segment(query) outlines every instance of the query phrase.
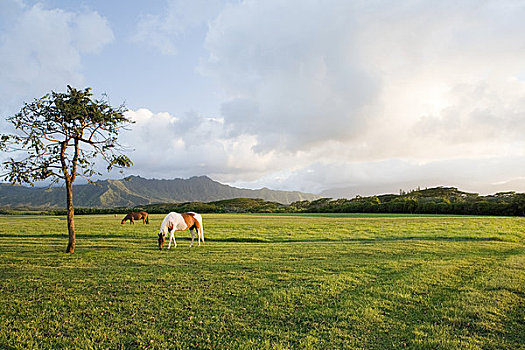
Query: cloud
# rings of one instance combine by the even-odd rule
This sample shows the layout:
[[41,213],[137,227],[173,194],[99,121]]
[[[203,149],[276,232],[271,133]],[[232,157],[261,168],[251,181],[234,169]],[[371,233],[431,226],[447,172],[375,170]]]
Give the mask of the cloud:
[[134,121],[129,130],[122,131],[119,137],[120,143],[129,149],[126,153],[132,160],[134,164],[132,168],[125,170],[125,174],[136,174],[148,177],[160,178],[189,177],[197,175],[207,175],[219,181],[233,183],[242,178],[247,181],[255,181],[266,174],[270,174],[281,169],[294,170],[306,165],[313,160],[308,157],[297,159],[297,154],[269,152],[263,153],[253,151],[257,141],[254,136],[246,135],[231,136],[224,127],[223,119],[205,117],[196,113],[186,113],[175,116],[165,112],[155,113],[147,109],[126,111],[126,116]]
[[224,5],[223,1],[217,0],[194,0],[190,1],[176,0],[172,0],[167,2],[167,8],[164,10],[162,15],[156,14],[146,14],[141,17],[139,21],[135,32],[131,39],[136,43],[156,49],[165,55],[173,55],[177,54],[180,41],[183,41],[186,35],[190,35],[196,28],[205,26],[208,20],[214,16]]
[[[143,39],[160,48],[176,51],[184,36],[207,22],[208,28],[204,44],[209,56],[200,62],[199,71],[216,83],[223,100],[218,119],[191,113],[163,116],[146,110],[132,112],[149,114],[148,124],[133,129],[144,131],[138,142],[150,155],[136,151],[136,166],[144,164],[159,177],[185,176],[208,174],[219,180],[250,187],[270,186],[316,192],[349,184],[361,186],[368,182],[386,184],[402,181],[424,185],[446,184],[452,178],[462,183],[506,181],[520,176],[521,167],[512,164],[524,156],[524,142],[521,135],[525,125],[525,81],[521,78],[525,69],[524,9],[512,2],[408,2],[332,1],[327,5],[311,0],[298,3],[268,0],[216,3],[213,11],[195,16],[202,3],[185,7],[178,1],[171,1],[164,15],[143,17]],[[173,161],[164,166],[161,154],[167,149]],[[491,172],[485,164],[498,164]],[[153,134],[160,129],[160,138]]]
[[302,3],[266,1],[262,2],[247,1],[226,8],[210,25],[205,46],[210,52],[209,58],[201,67],[201,71],[218,80],[229,100],[222,106],[222,115],[232,135],[246,133],[258,136],[257,151],[268,151],[274,149],[295,151],[314,146],[326,140],[344,140],[360,130],[366,122],[366,110],[378,92],[377,79],[367,73],[355,47],[355,17],[351,14],[354,6],[351,2],[342,2],[337,6],[321,6],[316,2],[309,1]]
[[523,16],[525,9],[514,2],[451,2],[428,3],[424,1],[402,2],[335,1],[322,5],[315,1],[305,1],[299,6],[292,2],[268,1],[246,1],[227,7],[210,25],[205,45],[210,57],[202,65],[201,70],[220,83],[227,100],[222,107],[222,116],[231,135],[250,134],[257,138],[256,150],[304,151],[338,142],[344,159],[382,159],[386,157],[405,157],[426,160],[458,155],[458,145],[464,156],[479,156],[495,145],[509,139],[519,143],[521,138],[515,130],[522,129],[525,109],[525,82],[516,78],[524,69],[525,47]]
[[120,139],[123,145],[132,146],[133,150],[129,154],[134,163],[134,167],[128,171],[133,173],[140,169],[140,173],[150,177],[163,178],[172,178],[176,176],[188,177],[196,175],[209,175],[221,180],[232,180],[236,173],[242,172],[246,174],[264,171],[268,156],[255,156],[251,150],[255,139],[245,136],[234,138],[224,138],[223,120],[204,117],[195,113],[187,113],[177,117],[167,113],[154,113],[146,109],[140,109],[136,111],[128,111],[126,116],[135,122],[129,131],[122,132]]
[[[519,19],[524,15],[525,9],[510,2],[462,2],[458,4],[444,2],[429,6],[395,7],[388,12],[384,10],[374,14],[385,20],[372,22],[361,33],[362,55],[370,60],[370,68],[378,72],[382,81],[382,92],[377,102],[383,108],[383,112],[377,116],[375,125],[388,125],[388,129],[379,127],[367,135],[387,140],[389,145],[388,151],[381,151],[377,144],[369,144],[368,153],[381,157],[398,156],[427,161],[455,157],[474,157],[507,155],[509,144],[524,144],[514,130],[523,129],[525,84],[517,78],[524,67],[522,62],[525,57],[525,40],[519,33],[525,29],[525,24]],[[520,152],[519,148],[514,148],[513,153]]]
[[[525,30],[525,7],[513,1],[450,1],[436,2],[332,1],[328,4],[315,1],[293,2],[271,1],[245,1],[229,5],[210,23],[205,43],[209,56],[201,63],[200,71],[218,84],[224,99],[221,110],[225,138],[251,137],[253,155],[266,155],[274,160],[286,159],[281,168],[270,161],[257,180],[253,178],[238,179],[233,183],[256,187],[267,182],[283,188],[299,187],[304,190],[318,191],[345,183],[386,182],[388,177],[418,181],[432,178],[443,183],[450,179],[486,183],[519,177],[522,169],[513,162],[525,156],[525,143],[522,136],[525,126],[525,38],[522,34]],[[362,182],[360,175],[365,164],[371,164],[373,170],[365,172]],[[484,164],[489,161],[499,165],[492,172]],[[470,167],[457,167],[462,162]],[[313,174],[322,174],[313,180]]]
[[28,102],[34,98],[39,97],[51,90],[64,90],[67,84],[81,86],[84,82],[84,77],[82,73],[82,57],[87,54],[97,53],[114,39],[113,33],[106,20],[96,12],[70,12],[59,9],[48,9],[39,3],[28,7],[23,1],[7,0],[2,2],[0,16],[0,50],[0,104],[4,113],[12,113],[21,107],[22,101]]

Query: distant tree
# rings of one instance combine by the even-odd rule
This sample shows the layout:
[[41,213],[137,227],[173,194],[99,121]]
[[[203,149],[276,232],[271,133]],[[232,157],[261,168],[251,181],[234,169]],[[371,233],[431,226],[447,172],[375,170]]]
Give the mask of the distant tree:
[[512,204],[513,211],[512,215],[525,216],[525,193],[518,193],[520,194],[515,194],[513,198],[512,199],[511,206]]
[[[95,161],[101,159],[106,162],[108,172],[114,167],[128,167],[133,164],[128,157],[122,154],[122,149],[117,140],[119,131],[133,122],[124,116],[125,109],[124,104],[117,108],[111,107],[106,100],[93,100],[90,88],[78,90],[69,86],[66,93],[52,92],[30,103],[26,103],[19,113],[6,119],[18,130],[16,134],[2,135],[0,139],[0,149],[10,151],[23,151],[26,157],[20,160],[11,158],[2,165],[7,172],[1,175],[3,179],[15,184],[27,183],[32,186],[36,182],[50,179],[53,184],[64,181],[66,190],[67,219],[69,238],[66,252],[73,253],[75,248],[75,236],[73,194],[73,184],[78,174],[89,181],[93,175],[98,174],[95,170]],[[16,152],[17,157],[21,153]]]

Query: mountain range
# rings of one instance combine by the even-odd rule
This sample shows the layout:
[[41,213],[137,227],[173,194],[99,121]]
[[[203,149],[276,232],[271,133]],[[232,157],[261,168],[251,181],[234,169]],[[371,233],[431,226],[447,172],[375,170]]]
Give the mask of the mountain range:
[[[90,184],[73,185],[74,207],[99,208],[131,207],[156,203],[169,203],[199,201],[206,202],[237,198],[258,198],[283,204],[287,204],[297,201],[319,199],[318,195],[294,191],[279,191],[266,188],[255,190],[238,188],[222,184],[206,176],[192,177],[188,179],[173,179],[169,180],[157,179],[146,179],[139,176],[131,176],[118,180],[103,180]],[[2,183],[0,187],[0,207],[9,208],[65,208],[65,189],[61,187],[29,187]]]

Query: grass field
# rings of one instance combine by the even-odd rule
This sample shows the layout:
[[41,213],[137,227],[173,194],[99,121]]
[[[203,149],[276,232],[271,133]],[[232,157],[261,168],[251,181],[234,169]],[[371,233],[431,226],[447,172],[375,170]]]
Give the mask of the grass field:
[[158,251],[156,239],[162,216],[153,214],[150,225],[120,225],[121,216],[76,216],[77,245],[74,256],[64,253],[67,244],[66,223],[63,217],[31,216],[0,216],[0,349],[187,349],[191,348],[250,349],[525,349],[525,218],[466,217],[340,216],[288,216],[204,214],[205,246],[189,248],[189,232],[178,232],[176,249]]

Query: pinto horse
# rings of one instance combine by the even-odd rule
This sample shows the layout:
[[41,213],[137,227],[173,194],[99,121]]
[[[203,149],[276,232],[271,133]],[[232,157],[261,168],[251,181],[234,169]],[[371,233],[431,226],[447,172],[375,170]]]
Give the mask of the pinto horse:
[[159,230],[158,239],[159,249],[162,249],[165,241],[165,237],[168,232],[170,233],[168,248],[169,250],[173,239],[174,246],[177,247],[174,234],[175,231],[183,231],[189,229],[191,234],[191,242],[190,247],[193,246],[195,236],[193,231],[196,230],[198,235],[198,244],[200,247],[200,241],[204,242],[202,219],[201,215],[193,212],[189,212],[180,214],[175,212],[170,212],[164,219]]
[[122,219],[121,224],[124,224],[128,219],[130,222],[130,224],[134,224],[134,220],[138,220],[142,219],[143,223],[148,224],[149,224],[149,217],[148,213],[144,211],[139,211],[141,212],[131,212],[125,216],[123,220]]

